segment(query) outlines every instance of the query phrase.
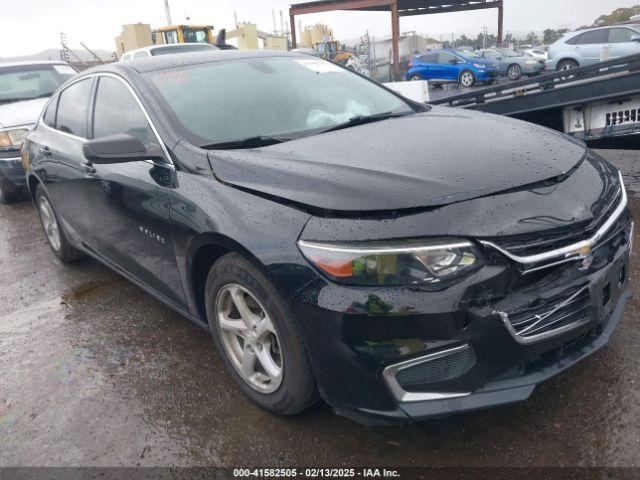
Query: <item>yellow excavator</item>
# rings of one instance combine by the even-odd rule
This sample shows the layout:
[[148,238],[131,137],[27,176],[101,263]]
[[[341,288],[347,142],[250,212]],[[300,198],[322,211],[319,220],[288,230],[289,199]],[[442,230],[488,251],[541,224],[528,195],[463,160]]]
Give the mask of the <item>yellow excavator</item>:
[[345,50],[344,46],[335,40],[330,40],[314,44],[314,49],[320,57],[340,64],[345,65],[355,55]]
[[203,43],[216,44],[216,39],[213,33],[213,26],[201,25],[171,25],[158,28],[154,33],[154,44],[161,44],[194,43]]

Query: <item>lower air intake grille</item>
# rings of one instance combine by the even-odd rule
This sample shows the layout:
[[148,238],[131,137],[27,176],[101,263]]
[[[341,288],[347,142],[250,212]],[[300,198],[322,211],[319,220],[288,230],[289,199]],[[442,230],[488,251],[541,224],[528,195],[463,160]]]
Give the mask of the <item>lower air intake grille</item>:
[[472,348],[468,348],[450,355],[423,362],[403,369],[398,372],[396,376],[396,380],[401,387],[407,387],[415,385],[444,381],[459,377],[469,371],[476,361]]
[[523,310],[508,315],[508,319],[516,334],[524,338],[530,338],[551,332],[564,327],[590,319],[592,303],[588,285],[568,292],[564,292],[561,298],[555,298]]

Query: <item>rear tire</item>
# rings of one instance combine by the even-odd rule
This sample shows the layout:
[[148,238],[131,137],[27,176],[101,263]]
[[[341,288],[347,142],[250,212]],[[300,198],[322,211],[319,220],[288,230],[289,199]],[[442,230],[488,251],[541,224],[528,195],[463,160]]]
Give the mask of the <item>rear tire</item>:
[[48,196],[42,187],[38,184],[35,195],[36,205],[44,232],[48,242],[55,255],[64,263],[70,263],[78,260],[86,256],[82,252],[73,246],[68,240],[66,233],[55,212]]
[[0,174],[0,203],[5,204],[9,204],[17,202],[20,198],[20,192],[18,188],[4,176],[5,175]]
[[566,60],[563,60],[557,64],[557,71],[565,71],[574,69],[579,67],[579,65],[575,60],[569,60],[571,59]]
[[226,368],[244,393],[254,402],[263,408],[280,415],[296,415],[318,401],[317,388],[300,330],[286,301],[261,271],[244,257],[236,253],[229,253],[220,258],[212,267],[207,278],[205,290],[206,313],[212,337]]
[[469,70],[464,70],[464,71],[460,73],[459,80],[459,82],[463,87],[468,88],[472,87],[476,82],[476,78],[473,72]]

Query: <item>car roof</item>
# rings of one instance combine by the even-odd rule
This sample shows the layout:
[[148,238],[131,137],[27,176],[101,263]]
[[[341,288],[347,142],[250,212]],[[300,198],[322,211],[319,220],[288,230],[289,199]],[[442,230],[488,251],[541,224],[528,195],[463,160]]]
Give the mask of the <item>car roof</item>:
[[8,62],[0,61],[0,68],[9,67],[21,66],[25,66],[52,65],[68,65],[68,63],[60,60],[58,61],[20,61]]
[[158,56],[134,59],[126,62],[117,62],[105,65],[100,65],[84,71],[81,75],[104,72],[119,72],[132,70],[139,73],[144,73],[175,68],[215,62],[259,58],[281,57],[304,58],[311,58],[307,55],[280,51],[256,50],[210,50],[212,51],[190,52],[186,52],[179,55],[174,55]]

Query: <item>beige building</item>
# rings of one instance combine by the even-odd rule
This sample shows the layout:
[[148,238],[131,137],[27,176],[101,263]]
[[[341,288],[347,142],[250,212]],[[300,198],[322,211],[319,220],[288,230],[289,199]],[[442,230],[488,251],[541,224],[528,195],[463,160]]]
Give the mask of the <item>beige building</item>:
[[327,25],[319,24],[305,27],[301,34],[301,38],[298,46],[311,48],[318,43],[322,43],[333,40],[333,31]]
[[137,24],[131,24],[123,25],[121,34],[115,38],[117,56],[119,57],[124,53],[131,50],[148,46],[153,44],[152,39],[151,28],[149,24],[135,23]]

